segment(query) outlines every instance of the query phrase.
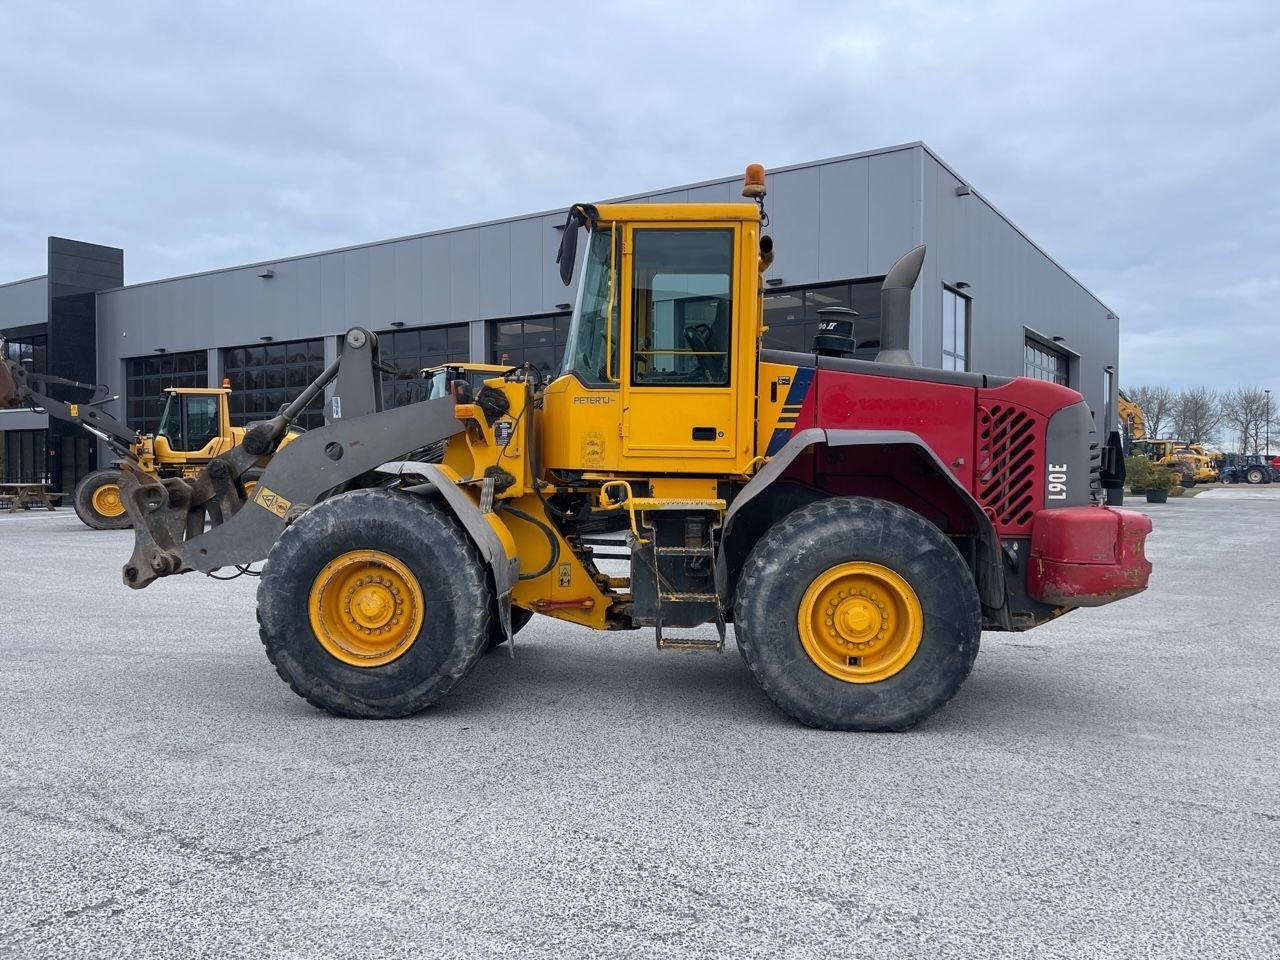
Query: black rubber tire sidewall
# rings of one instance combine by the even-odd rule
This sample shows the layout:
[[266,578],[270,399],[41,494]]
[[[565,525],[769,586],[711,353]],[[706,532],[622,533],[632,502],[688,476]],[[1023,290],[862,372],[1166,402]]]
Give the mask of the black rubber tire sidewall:
[[84,477],[76,487],[72,498],[74,511],[79,519],[89,527],[100,530],[128,529],[132,526],[127,511],[116,517],[105,517],[93,507],[92,498],[95,491],[109,483],[120,485],[121,471],[114,469],[105,469],[92,472]]
[[[488,574],[476,548],[444,505],[384,489],[367,489],[338,495],[312,507],[285,531],[268,556],[258,588],[258,615],[261,640],[275,669],[293,690],[312,704],[340,716],[364,718],[396,718],[422,710],[445,694],[473,667],[489,635],[494,604]],[[392,662],[375,668],[348,665],[329,654],[314,636],[307,611],[311,584],[323,566],[344,552],[373,548],[391,554],[408,566],[418,580],[424,596],[425,612],[422,629],[410,649]]]
[[[980,643],[981,613],[972,574],[952,542],[930,522],[899,505],[875,499],[850,497],[825,500],[803,507],[779,521],[758,542],[745,563],[739,585],[735,619],[738,644],[758,684],[788,714],[810,726],[827,729],[900,731],[914,726],[949,702],[970,673]],[[855,560],[876,561],[903,576],[916,592],[924,615],[923,636],[915,656],[898,674],[876,683],[852,684],[825,673],[810,659],[800,639],[796,618],[803,595],[817,575],[836,564]]]
[[1265,472],[1256,468],[1251,468],[1246,473],[1246,478],[1248,483],[1254,485],[1261,484],[1265,478]]

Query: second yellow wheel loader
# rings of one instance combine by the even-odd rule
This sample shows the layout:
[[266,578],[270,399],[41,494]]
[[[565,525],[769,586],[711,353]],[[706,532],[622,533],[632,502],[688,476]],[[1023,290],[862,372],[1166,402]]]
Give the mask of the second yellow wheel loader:
[[[1099,481],[1118,469],[1096,443],[1089,409],[1078,393],[1047,381],[915,368],[908,345],[912,293],[925,248],[905,253],[883,280],[881,349],[876,362],[853,359],[852,323],[826,316],[811,353],[763,348],[763,273],[772,261],[772,241],[761,233],[764,174],[748,170],[745,203],[575,205],[568,215],[558,259],[566,285],[573,279],[579,234],[588,238],[563,366],[549,381],[528,365],[504,370],[476,388],[464,375],[444,377],[445,395],[383,411],[378,339],[363,327],[348,330],[341,356],[279,416],[259,424],[194,478],[160,478],[126,466],[121,487],[137,541],[123,577],[135,589],[174,573],[229,569],[265,559],[258,588],[258,623],[267,655],[289,687],[316,706],[345,717],[396,718],[428,707],[463,678],[486,649],[535,612],[599,630],[647,630],[660,649],[723,649],[727,623],[759,687],[792,717],[819,728],[905,730],[943,707],[970,673],[982,630],[1027,630],[1082,606],[1103,605],[1144,590],[1151,570],[1142,549],[1151,524],[1144,516],[1100,505]],[[275,453],[293,418],[330,383],[343,416],[299,437],[271,460],[250,496],[241,480],[262,457]],[[443,443],[440,462],[402,459],[410,452]],[[610,575],[597,564],[605,558],[628,562],[629,576]]]
[[[30,371],[7,357],[0,339],[0,407],[24,406],[46,412],[51,417],[83,426],[88,432],[107,443],[119,460],[116,465],[89,473],[77,483],[73,496],[74,509],[80,520],[93,529],[122,529],[132,525],[120,493],[121,461],[130,463],[133,469],[158,477],[194,477],[216,457],[235,448],[244,438],[246,428],[231,426],[228,401],[230,386],[224,381],[223,388],[166,388],[166,403],[155,435],[132,430],[101,407],[113,399],[106,385],[87,384]],[[268,458],[263,458],[239,480],[250,491]],[[283,436],[277,450],[287,445],[298,432],[292,429]],[[78,401],[66,400],[65,396],[80,396]]]

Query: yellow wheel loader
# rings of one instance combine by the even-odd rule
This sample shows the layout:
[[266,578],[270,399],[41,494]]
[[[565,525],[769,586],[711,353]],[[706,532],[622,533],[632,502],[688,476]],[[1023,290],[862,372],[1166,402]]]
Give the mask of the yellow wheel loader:
[[[228,408],[229,383],[220,388],[167,388],[165,405],[158,430],[154,435],[135,432],[100,407],[113,399],[106,386],[82,383],[29,371],[7,357],[0,340],[0,408],[26,406],[65,421],[80,424],[93,435],[106,442],[121,461],[129,462],[134,469],[159,477],[193,477],[218,456],[235,448],[244,438],[245,428],[232,426]],[[91,472],[79,481],[72,496],[76,515],[93,529],[122,529],[132,525],[121,496],[119,464]],[[268,458],[263,458],[239,480],[249,492]],[[53,397],[50,392],[83,396],[82,400],[73,402]],[[288,444],[299,431],[291,430],[283,437],[277,450]]]
[[[564,363],[548,380],[528,365],[495,371],[477,387],[463,370],[445,371],[438,396],[395,409],[381,409],[379,340],[364,327],[348,330],[341,355],[295,401],[193,477],[160,477],[125,463],[120,489],[136,535],[123,580],[136,589],[175,573],[241,569],[262,560],[257,619],[268,658],[292,689],[317,707],[348,718],[396,718],[424,709],[455,687],[485,651],[537,613],[603,631],[646,631],[660,650],[721,651],[732,623],[737,647],[762,690],[792,718],[827,729],[902,730],[940,710],[970,674],[982,630],[1027,630],[1079,607],[1103,605],[1145,590],[1151,566],[1142,554],[1148,519],[1100,504],[1100,479],[1119,468],[1097,444],[1088,407],[1077,392],[1046,381],[917,368],[909,351],[911,296],[926,250],[911,250],[889,269],[882,286],[882,339],[877,361],[855,360],[850,317],[824,314],[812,352],[763,348],[763,274],[773,259],[772,240],[761,232],[765,172],[752,165],[740,204],[576,204],[568,213],[558,259],[564,284],[572,283],[581,233],[587,238]],[[330,384],[329,421],[276,453],[294,417]],[[243,487],[246,473],[274,453],[251,495]],[[408,456],[443,443],[438,463]],[[628,564],[623,577],[600,569],[605,559]]]

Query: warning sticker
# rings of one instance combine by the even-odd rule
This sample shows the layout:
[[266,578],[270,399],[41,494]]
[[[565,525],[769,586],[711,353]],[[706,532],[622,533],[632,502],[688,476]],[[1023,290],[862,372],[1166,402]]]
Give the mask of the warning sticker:
[[283,519],[293,503],[260,484],[254,490],[253,501],[277,516]]
[[603,434],[595,431],[585,433],[582,443],[582,464],[586,467],[594,467],[603,466],[605,444]]

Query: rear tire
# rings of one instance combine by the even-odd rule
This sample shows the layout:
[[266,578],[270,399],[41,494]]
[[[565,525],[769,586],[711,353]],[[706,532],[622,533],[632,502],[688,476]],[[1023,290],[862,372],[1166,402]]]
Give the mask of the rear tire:
[[[314,506],[287,528],[268,556],[258,588],[258,616],[261,638],[269,659],[291,688],[313,705],[344,718],[394,718],[421,711],[444,695],[474,666],[490,634],[494,602],[487,572],[479,553],[450,512],[435,503],[379,488],[337,495]],[[379,636],[391,638],[379,649]]]
[[1263,469],[1259,467],[1250,467],[1246,473],[1246,479],[1249,484],[1260,484],[1266,481],[1267,477]]
[[81,521],[91,528],[101,530],[131,528],[131,522],[120,498],[120,470],[106,469],[93,472],[84,477],[76,487],[73,496],[74,511]]
[[[940,530],[917,514],[887,501],[858,497],[823,500],[798,509],[774,525],[751,550],[737,586],[736,640],[759,686],[786,713],[805,724],[826,730],[897,731],[911,728],[944,706],[968,677],[979,648],[981,617],[976,587],[971,572],[953,544]],[[847,668],[829,656],[825,668],[811,651],[817,643],[833,656],[848,652]],[[832,619],[840,621],[848,636],[836,636]],[[824,621],[832,639],[819,636]],[[840,587],[850,584],[848,601]]]

